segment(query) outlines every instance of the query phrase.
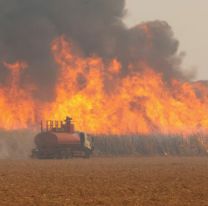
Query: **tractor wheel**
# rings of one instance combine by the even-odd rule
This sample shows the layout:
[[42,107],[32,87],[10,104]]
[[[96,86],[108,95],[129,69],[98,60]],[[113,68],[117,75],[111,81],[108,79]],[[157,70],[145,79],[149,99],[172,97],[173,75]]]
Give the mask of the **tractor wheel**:
[[84,154],[85,152],[85,156],[83,157],[87,158],[90,158],[91,152],[90,150],[85,150]]

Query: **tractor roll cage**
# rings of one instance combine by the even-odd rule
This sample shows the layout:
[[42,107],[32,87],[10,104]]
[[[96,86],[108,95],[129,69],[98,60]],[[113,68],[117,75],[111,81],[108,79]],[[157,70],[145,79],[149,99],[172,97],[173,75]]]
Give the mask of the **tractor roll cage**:
[[[72,118],[71,118],[67,116],[65,120],[63,121],[51,120],[47,120],[46,123],[45,131],[48,132],[63,132],[74,133],[74,124],[72,122]],[[41,120],[41,132],[44,132],[43,123]]]

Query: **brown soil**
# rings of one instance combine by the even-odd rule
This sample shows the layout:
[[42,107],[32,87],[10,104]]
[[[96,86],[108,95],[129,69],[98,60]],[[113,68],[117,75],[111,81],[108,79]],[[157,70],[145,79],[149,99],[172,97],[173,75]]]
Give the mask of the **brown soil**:
[[173,158],[167,157],[159,158],[141,158],[93,158],[88,160],[82,159],[76,159],[65,161],[54,160],[48,161],[38,161],[22,160],[18,161],[0,160],[0,206],[17,206],[48,206],[85,205],[93,206],[96,205],[111,205],[115,206],[119,205],[150,206],[183,206],[201,206],[208,205],[208,158]]

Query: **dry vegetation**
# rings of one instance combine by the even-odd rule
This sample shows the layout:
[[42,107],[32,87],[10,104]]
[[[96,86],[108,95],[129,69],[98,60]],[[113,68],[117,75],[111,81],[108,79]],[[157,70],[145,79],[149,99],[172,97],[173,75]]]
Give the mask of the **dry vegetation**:
[[[203,156],[207,156],[208,142],[208,138],[197,135],[186,138],[182,138],[181,136],[165,136],[161,135],[147,136],[136,135],[138,136],[95,136],[94,141],[95,147],[94,156],[151,156]],[[0,131],[0,159],[27,159],[30,157],[31,151],[35,146],[34,143],[34,137],[37,132],[33,132],[26,130],[21,131],[12,131],[10,132]]]
[[165,156],[169,155],[174,156],[203,156],[207,155],[207,142],[208,138],[204,137],[196,136],[192,136],[185,138],[181,138],[183,137],[177,135],[167,136],[162,135],[146,136],[135,136],[98,136],[94,138],[95,150],[95,155],[111,155],[116,156],[127,155],[131,155],[150,156],[148,155],[157,156]]
[[18,160],[20,161],[4,160],[0,160],[0,206],[21,206],[25,205],[30,206],[61,206],[67,205],[71,206],[86,205],[92,206],[97,205],[110,205],[114,206],[121,205],[127,206],[130,205],[134,206],[138,205],[145,206],[188,206],[203,206],[208,205],[208,160],[206,157],[190,158],[175,158],[167,157],[149,158],[130,157],[126,158],[94,158],[86,160],[82,159],[76,159],[65,161],[52,160],[50,161],[42,161]]

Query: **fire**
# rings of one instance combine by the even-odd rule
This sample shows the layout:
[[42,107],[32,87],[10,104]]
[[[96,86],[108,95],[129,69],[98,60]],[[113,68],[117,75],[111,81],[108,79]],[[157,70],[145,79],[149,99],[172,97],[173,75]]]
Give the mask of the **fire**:
[[[162,78],[162,74],[157,73],[144,62],[138,63],[138,67],[142,67],[142,73],[133,73],[130,75],[122,78],[118,77],[121,70],[121,64],[114,58],[111,63],[106,64],[98,57],[85,58],[80,56],[73,52],[72,45],[62,37],[53,42],[52,49],[56,62],[60,69],[60,75],[56,90],[56,99],[51,105],[51,112],[49,116],[54,119],[63,119],[67,114],[71,114],[76,121],[78,128],[93,133],[107,133],[118,134],[141,133],[146,134],[154,132],[160,132],[168,134],[177,134],[175,133],[189,134],[197,132],[201,132],[208,129],[208,98],[208,90],[204,85],[200,84],[182,83],[173,79],[170,85],[166,85]],[[111,91],[107,88],[110,83]]]
[[31,89],[28,84],[28,88],[24,89],[20,84],[20,77],[23,70],[27,68],[27,64],[24,62],[19,61],[13,64],[9,64],[5,62],[3,63],[6,69],[8,69],[10,73],[10,77],[8,78],[6,86],[1,86],[0,89],[0,114],[1,112],[0,122],[1,128],[6,129],[14,129],[25,128],[29,126],[30,125],[35,123],[35,105],[33,100],[30,94],[31,93]]
[[[64,119],[66,115],[71,115],[75,122],[77,129],[86,131],[90,133],[121,134],[148,134],[152,133],[175,134],[182,134],[187,135],[200,132],[208,132],[208,89],[204,84],[200,83],[181,82],[174,79],[168,83],[163,80],[163,75],[157,72],[144,60],[133,65],[139,67],[141,72],[133,72],[131,64],[125,69],[129,71],[129,75],[122,75],[122,63],[115,58],[108,62],[97,56],[85,57],[78,52],[75,47],[62,36],[56,39],[52,42],[51,50],[59,71],[55,92],[55,99],[51,102],[45,103],[37,101],[32,95],[32,91],[30,86],[24,88],[19,81],[21,75],[27,67],[26,63],[20,62],[13,64],[4,64],[11,74],[7,86],[0,86],[0,124],[3,129],[11,129],[26,128],[38,123],[39,120],[53,119],[60,120]],[[144,26],[144,30],[147,32]]]

